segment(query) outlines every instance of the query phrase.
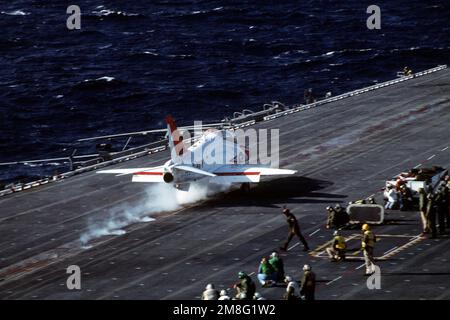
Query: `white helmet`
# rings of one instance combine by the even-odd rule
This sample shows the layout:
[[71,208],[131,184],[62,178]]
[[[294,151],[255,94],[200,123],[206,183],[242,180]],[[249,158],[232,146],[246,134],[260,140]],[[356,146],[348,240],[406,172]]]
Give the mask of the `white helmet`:
[[278,257],[278,253],[276,252],[272,252],[270,256],[271,257]]
[[334,231],[333,235],[336,236],[340,235],[338,234],[340,233],[336,230],[337,231]]
[[213,284],[209,284],[206,286],[206,290],[209,290],[214,289],[214,285]]
[[223,289],[220,291],[220,296],[226,296],[227,295],[227,291]]
[[310,271],[311,269],[310,265],[306,264],[303,266],[303,271]]
[[254,297],[254,299],[258,299],[261,298],[261,294],[259,292],[255,292]]
[[286,282],[290,282],[293,281],[292,277],[290,276],[286,276],[285,279]]

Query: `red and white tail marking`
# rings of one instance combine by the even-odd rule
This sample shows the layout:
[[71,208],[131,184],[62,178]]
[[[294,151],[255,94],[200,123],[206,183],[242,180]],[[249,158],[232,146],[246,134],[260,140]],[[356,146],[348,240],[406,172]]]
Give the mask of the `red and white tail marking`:
[[168,129],[169,141],[169,146],[171,150],[172,157],[172,159],[174,155],[178,157],[183,155],[185,150],[185,145],[183,141],[183,137],[178,130],[175,122],[171,115],[169,115],[165,118],[167,125]]

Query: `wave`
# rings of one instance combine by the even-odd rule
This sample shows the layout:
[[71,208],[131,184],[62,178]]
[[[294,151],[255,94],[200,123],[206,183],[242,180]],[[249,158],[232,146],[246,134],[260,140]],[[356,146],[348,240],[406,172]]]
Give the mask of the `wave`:
[[13,11],[8,12],[6,11],[1,11],[1,15],[2,14],[13,16],[22,16],[31,15],[29,14],[31,13],[20,10],[15,10]]
[[327,64],[330,66],[341,66],[345,63],[329,63],[331,64]]
[[132,17],[141,16],[140,14],[134,13],[129,13],[122,11],[116,11],[108,9],[103,9],[99,11],[92,11],[92,15],[93,14],[97,16],[101,16],[105,17],[109,16],[113,16]]
[[214,12],[223,11],[224,7],[217,7],[209,10],[198,10],[185,13],[184,13],[180,16],[189,16],[206,15]]
[[216,8],[209,10],[204,10],[194,11],[190,12],[191,15],[206,14],[213,12],[220,11],[221,11],[225,8],[223,7],[216,7]]
[[216,7],[212,9],[197,10],[191,11],[182,10],[170,13],[169,13],[168,17],[174,18],[191,19],[196,19],[205,17],[206,18],[210,17],[214,15],[220,15],[224,14],[225,11],[230,11],[232,12],[237,10],[234,8],[227,8],[220,6],[222,7]]
[[126,59],[134,63],[138,61],[153,60],[159,60],[161,57],[162,59],[161,55],[154,50],[152,49],[147,49],[149,50],[137,51],[132,51],[128,52],[124,55],[124,59]]
[[143,52],[145,55],[158,56],[159,56],[159,54],[155,52],[151,51],[145,51]]
[[[105,77],[101,77],[94,80],[95,81],[103,81],[110,82],[115,80],[115,78],[114,77],[104,76]],[[92,81],[90,80],[84,80],[87,81]]]
[[124,11],[114,10],[108,9],[101,6],[96,8],[102,10],[97,10],[91,11],[91,12],[84,15],[84,17],[95,19],[103,20],[108,19],[128,19],[141,18],[146,17],[142,14],[138,13],[132,13]]
[[348,53],[354,53],[369,52],[374,50],[376,49],[370,48],[363,48],[359,49],[345,49],[333,51],[330,51],[315,57],[329,57],[333,56],[337,54]]
[[[424,49],[428,49],[430,48],[415,47],[411,47],[409,48],[396,48],[389,50],[390,53],[399,52],[408,52],[420,50]],[[436,48],[431,48],[434,49]]]
[[186,60],[195,59],[195,56],[194,56],[190,54],[171,54],[166,57],[173,59],[177,59]]
[[99,78],[93,79],[88,79],[81,81],[83,82],[78,83],[73,87],[74,89],[89,90],[95,90],[106,89],[110,87],[114,87],[123,84],[123,81],[117,80],[116,78],[109,76],[104,76]]

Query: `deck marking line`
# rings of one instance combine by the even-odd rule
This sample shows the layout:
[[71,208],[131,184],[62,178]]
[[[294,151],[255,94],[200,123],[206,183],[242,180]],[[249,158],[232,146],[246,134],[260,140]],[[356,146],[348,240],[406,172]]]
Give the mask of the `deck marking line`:
[[328,285],[342,278],[342,276],[340,276],[336,278],[325,284]]
[[310,237],[320,231],[320,229],[317,229],[317,230],[310,234],[309,235]]
[[398,246],[396,246],[383,253],[383,255],[388,253],[398,248]]
[[363,267],[364,265],[365,267],[365,263],[364,263],[359,266],[354,269],[357,270]]

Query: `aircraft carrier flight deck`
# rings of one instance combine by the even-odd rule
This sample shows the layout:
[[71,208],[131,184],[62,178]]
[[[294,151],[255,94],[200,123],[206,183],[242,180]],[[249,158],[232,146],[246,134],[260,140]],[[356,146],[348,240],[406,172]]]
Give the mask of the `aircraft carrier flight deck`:
[[[87,172],[41,186],[0,197],[0,299],[199,299],[206,283],[214,283],[219,290],[229,288],[237,280],[237,273],[242,270],[254,275],[262,256],[267,256],[285,241],[287,226],[280,209],[286,204],[296,216],[311,248],[311,252],[302,252],[302,246],[292,241],[288,251],[281,254],[285,264],[286,273],[298,279],[304,264],[309,263],[317,275],[316,299],[450,299],[450,237],[446,235],[433,239],[422,236],[418,211],[393,211],[388,213],[385,224],[372,227],[379,239],[375,248],[375,256],[382,271],[381,290],[367,289],[361,252],[348,253],[352,258],[344,262],[332,263],[319,251],[332,237],[332,231],[326,229],[326,206],[339,203],[344,206],[350,201],[374,195],[377,202],[382,199],[380,190],[387,179],[405,170],[435,165],[450,168],[450,70],[444,69],[426,75],[284,116],[256,123],[255,128],[280,128],[280,168],[299,170],[296,175],[268,180],[254,187],[247,193],[236,190],[170,211],[151,214],[152,220],[137,222],[123,228],[127,233],[99,236],[82,246],[79,238],[89,230],[89,224],[106,218],[118,207],[139,207],[148,197],[148,184],[131,183],[129,175],[118,177]],[[107,168],[148,167],[160,165],[170,156],[168,150],[114,165]],[[82,276],[82,290],[68,290],[66,268],[71,265],[79,265]],[[280,287],[263,288],[257,285],[257,291],[267,298],[280,299],[285,289]],[[355,239],[349,246],[359,247],[360,229],[346,229],[341,234]]]

